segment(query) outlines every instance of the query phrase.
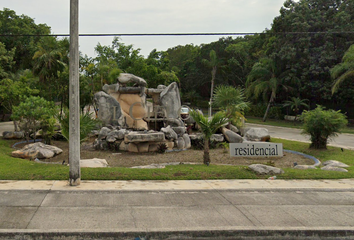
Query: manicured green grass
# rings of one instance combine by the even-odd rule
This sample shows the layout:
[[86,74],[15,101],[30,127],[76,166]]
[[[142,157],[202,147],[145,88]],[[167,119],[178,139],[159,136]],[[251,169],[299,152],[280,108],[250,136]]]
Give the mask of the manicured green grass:
[[[268,125],[281,127],[296,128],[301,129],[302,127],[302,123],[300,122],[296,122],[296,123],[289,121],[283,120],[269,119],[265,122],[262,121],[262,118],[250,117],[246,117],[247,120],[246,123],[251,123],[264,125]],[[354,134],[354,127],[349,127],[349,126],[345,128],[340,132],[345,133]]]
[[[82,168],[82,180],[191,180],[214,179],[263,179],[270,176],[258,176],[249,170],[244,166],[223,166],[211,164],[209,167],[204,165],[186,165],[168,166],[164,169],[141,169],[119,168]],[[0,180],[67,180],[69,175],[69,167],[61,165],[34,163],[35,162],[22,159],[12,158],[10,155],[13,150],[10,146],[15,142],[0,140]],[[285,174],[278,176],[279,179],[331,179],[354,178],[354,151],[346,150],[343,152],[338,148],[330,147],[326,150],[321,151],[307,149],[310,144],[279,139],[272,139],[273,142],[278,142],[283,143],[284,148],[301,152],[314,156],[321,161],[332,160],[337,160],[345,163],[351,166],[348,173],[334,172],[324,171],[319,169],[313,170],[298,170],[290,168],[284,169]]]

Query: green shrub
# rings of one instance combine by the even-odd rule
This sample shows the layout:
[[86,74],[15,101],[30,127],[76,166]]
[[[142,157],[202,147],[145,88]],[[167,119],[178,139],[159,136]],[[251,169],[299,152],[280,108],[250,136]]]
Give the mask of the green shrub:
[[54,132],[54,126],[55,120],[53,117],[57,110],[53,102],[46,101],[44,98],[32,96],[27,98],[17,106],[13,108],[12,119],[20,121],[20,127],[24,132],[27,142],[32,134],[36,141],[36,134],[38,130],[42,129],[43,138],[50,143],[50,139]]
[[[92,118],[90,113],[84,113],[86,114],[81,113],[80,116],[80,142],[81,142],[85,141],[92,130],[94,130],[99,122],[98,120]],[[61,116],[57,116],[61,126],[61,130],[62,134],[67,141],[69,141],[69,110],[64,108],[64,112]]]
[[348,121],[347,122],[346,116],[338,111],[330,110],[326,110],[321,106],[318,105],[316,109],[309,111],[304,111],[300,117],[300,120],[303,121],[303,133],[310,135],[311,144],[309,148],[320,149],[326,149],[328,138],[336,136],[340,132],[341,128],[343,128],[347,125]]

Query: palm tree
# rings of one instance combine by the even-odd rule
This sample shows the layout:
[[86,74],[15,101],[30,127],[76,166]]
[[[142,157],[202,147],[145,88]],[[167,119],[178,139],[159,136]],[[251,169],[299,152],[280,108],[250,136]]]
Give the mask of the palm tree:
[[222,112],[217,113],[211,118],[210,119],[206,117],[201,113],[197,111],[191,111],[190,114],[191,116],[196,122],[200,127],[202,134],[203,132],[204,138],[204,148],[203,163],[209,166],[210,162],[209,145],[210,139],[212,135],[213,134],[222,126],[228,122],[228,120]]
[[354,78],[354,45],[351,45],[350,47],[344,55],[341,63],[340,63],[335,66],[330,70],[331,76],[335,81],[334,82],[332,88],[332,94],[333,94],[338,91],[339,88],[341,84],[345,81],[352,80],[353,82]]
[[217,69],[220,64],[219,58],[218,60],[215,50],[211,50],[210,53],[210,60],[204,59],[202,61],[203,63],[212,69],[211,72],[212,77],[211,82],[211,89],[209,107],[209,117],[211,117],[212,113],[212,104],[214,88],[215,77],[216,75]]
[[309,105],[305,103],[309,100],[307,99],[301,99],[298,97],[292,97],[291,100],[288,100],[284,102],[283,106],[285,107],[289,107],[294,111],[295,115],[295,117],[294,122],[295,122],[298,115],[299,110],[301,106],[303,106],[307,108],[308,110],[309,106]]
[[60,46],[62,43],[57,42],[55,38],[51,38],[47,37],[38,47],[38,51],[33,55],[34,65],[33,71],[39,78],[40,82],[44,89],[47,95],[50,100],[54,100],[53,97],[58,97],[56,92],[58,87],[58,80],[60,73],[64,71],[67,65],[65,61],[67,57],[67,50],[64,46]]
[[229,120],[229,124],[234,123],[235,126],[239,125],[239,120],[244,118],[243,114],[245,109],[248,108],[249,103],[246,100],[244,96],[244,91],[240,88],[236,88],[231,86],[221,85],[216,88],[214,95],[214,102],[216,106],[223,110],[223,111],[225,115]]
[[282,68],[277,64],[278,62],[269,58],[262,58],[259,62],[254,65],[251,71],[248,76],[246,83],[246,96],[251,97],[257,98],[262,95],[264,101],[268,101],[267,108],[263,118],[263,122],[265,122],[271,105],[273,104],[277,96],[279,88],[283,88],[286,92],[292,89],[289,85],[285,85],[285,81],[290,79],[293,82],[298,82],[298,79],[295,77],[291,77],[289,70],[285,71],[282,71]]

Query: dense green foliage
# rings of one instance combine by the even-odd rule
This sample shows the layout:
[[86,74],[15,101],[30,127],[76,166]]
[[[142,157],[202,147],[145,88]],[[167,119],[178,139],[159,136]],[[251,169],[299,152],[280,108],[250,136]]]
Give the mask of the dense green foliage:
[[44,98],[31,96],[27,98],[17,106],[14,107],[12,115],[13,119],[19,121],[21,130],[24,131],[27,142],[29,139],[31,134],[33,134],[33,137],[36,141],[36,134],[38,130],[42,129],[42,133],[45,139],[49,139],[54,133],[54,127],[55,121],[54,116],[56,113],[56,109],[53,102],[46,101]]
[[237,88],[230,86],[220,85],[215,89],[214,102],[216,106],[220,108],[223,112],[226,118],[230,121],[228,122],[238,127],[241,127],[244,119],[244,111],[248,108],[249,104],[246,100],[244,96],[243,89]]
[[340,130],[347,125],[348,121],[346,120],[346,116],[338,111],[330,110],[326,110],[321,106],[317,106],[317,108],[313,110],[309,111],[304,111],[300,117],[300,119],[304,122],[303,127],[303,133],[310,135],[311,144],[309,148],[322,149],[326,149],[328,138],[336,136],[340,131]]
[[[347,113],[349,118],[354,118],[354,85],[352,69],[353,49],[349,48],[354,42],[354,0],[286,0],[278,16],[274,16],[272,27],[259,34],[235,38],[229,37],[221,38],[217,41],[197,46],[192,44],[173,47],[164,51],[152,50],[147,57],[142,56],[139,49],[135,49],[133,45],[126,45],[118,38],[114,38],[110,46],[98,44],[95,49],[97,56],[91,57],[82,55],[80,61],[80,93],[81,107],[91,103],[94,93],[101,90],[103,85],[115,83],[120,72],[128,72],[144,78],[150,87],[155,87],[161,84],[167,85],[172,82],[178,82],[183,102],[188,102],[197,107],[202,106],[208,107],[207,101],[213,100],[214,87],[222,85],[243,88],[248,101],[254,106],[266,106],[252,111],[258,113],[262,108],[264,121],[269,116],[284,116],[285,108],[278,114],[271,114],[275,106],[281,106],[294,98],[310,100],[306,103],[312,110],[318,104]],[[54,37],[19,36],[15,34],[50,34],[50,27],[44,24],[36,24],[33,19],[27,16],[17,16],[15,12],[5,8],[0,13],[0,37],[0,79],[4,85],[27,86],[24,93],[12,90],[7,93],[0,88],[0,109],[3,113],[12,111],[12,106],[18,105],[19,96],[39,95],[49,101],[58,101],[64,106],[68,106],[68,54],[69,44],[68,39],[58,39]],[[27,70],[31,71],[34,75],[27,74],[17,77]]]
[[[80,116],[80,143],[81,143],[87,139],[92,130],[96,129],[99,125],[99,121],[95,119],[93,119],[90,113],[81,113]],[[69,110],[65,108],[62,114],[56,114],[58,120],[61,126],[61,132],[64,138],[68,141],[69,141],[69,124],[70,120],[69,115]]]

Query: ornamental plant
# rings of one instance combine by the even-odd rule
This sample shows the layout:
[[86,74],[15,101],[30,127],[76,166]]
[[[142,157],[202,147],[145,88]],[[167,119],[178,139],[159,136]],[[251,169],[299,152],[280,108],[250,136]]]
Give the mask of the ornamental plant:
[[[84,142],[88,137],[92,130],[94,130],[100,122],[101,121],[92,118],[91,113],[81,113],[80,116],[80,143]],[[60,123],[61,127],[61,132],[64,138],[68,141],[69,141],[69,109],[64,109],[63,114],[61,115],[57,114],[57,118]]]
[[12,119],[19,120],[21,129],[24,133],[25,137],[28,142],[31,135],[33,134],[34,141],[36,141],[36,134],[38,130],[43,129],[42,134],[44,134],[45,139],[50,139],[52,134],[54,134],[54,125],[55,121],[53,117],[56,113],[57,110],[55,106],[54,102],[46,101],[44,98],[32,96],[27,98],[17,106],[13,107]]
[[310,143],[310,148],[319,149],[327,149],[327,144],[329,138],[337,136],[341,129],[347,125],[348,123],[346,116],[339,111],[335,111],[331,109],[326,111],[322,106],[318,105],[316,109],[309,111],[304,111],[300,117],[300,120],[303,121],[303,133],[310,135],[311,145]]

